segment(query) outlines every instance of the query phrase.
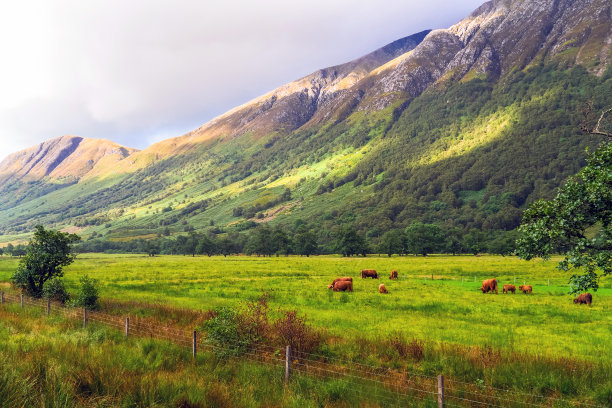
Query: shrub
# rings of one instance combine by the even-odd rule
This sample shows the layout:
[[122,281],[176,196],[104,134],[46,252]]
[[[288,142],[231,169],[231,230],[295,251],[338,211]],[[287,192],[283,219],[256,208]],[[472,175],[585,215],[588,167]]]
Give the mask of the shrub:
[[75,297],[72,303],[73,306],[82,307],[90,309],[98,309],[98,283],[96,279],[91,278],[87,275],[85,275],[80,278],[80,286],[79,286]]
[[284,316],[276,321],[273,326],[275,337],[279,346],[284,346],[289,345],[295,351],[305,353],[310,353],[318,349],[322,341],[321,335],[311,327],[306,324],[306,316],[298,316],[297,310],[283,312]]
[[226,307],[222,307],[215,310],[215,316],[203,323],[203,327],[206,331],[205,342],[215,347],[214,352],[217,356],[222,357],[237,356],[245,353],[248,349],[249,343],[248,339],[244,337],[240,331],[240,321],[238,313],[233,309]]
[[43,291],[43,296],[44,298],[63,303],[66,303],[70,297],[65,288],[63,280],[59,278],[55,278],[48,281],[44,284]]

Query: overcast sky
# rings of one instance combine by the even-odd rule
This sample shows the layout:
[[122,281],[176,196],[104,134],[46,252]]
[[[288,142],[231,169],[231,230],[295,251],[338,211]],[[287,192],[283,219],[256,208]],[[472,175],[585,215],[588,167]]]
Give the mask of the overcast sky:
[[428,28],[446,28],[466,16],[485,0],[243,0],[93,1],[20,0],[3,2],[0,11],[0,160],[10,153],[55,137],[67,134],[106,139],[141,149],[159,140],[180,135],[201,125],[216,116],[272,89],[324,67],[349,61],[397,39]]

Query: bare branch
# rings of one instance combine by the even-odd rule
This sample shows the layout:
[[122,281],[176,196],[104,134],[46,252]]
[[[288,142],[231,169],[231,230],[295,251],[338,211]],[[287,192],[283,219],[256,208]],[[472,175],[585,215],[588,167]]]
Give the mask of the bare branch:
[[600,125],[606,114],[612,112],[612,108],[611,107],[610,109],[603,111],[596,125],[593,130],[588,133],[594,134],[601,135],[609,137],[612,137],[612,133],[606,132],[604,132],[599,129]]

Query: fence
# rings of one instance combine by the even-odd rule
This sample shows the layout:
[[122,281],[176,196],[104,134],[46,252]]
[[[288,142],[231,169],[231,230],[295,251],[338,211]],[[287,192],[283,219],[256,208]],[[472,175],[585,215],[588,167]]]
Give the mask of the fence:
[[19,304],[21,308],[34,307],[46,311],[46,315],[58,314],[70,319],[82,321],[85,328],[91,322],[108,326],[123,332],[126,338],[134,336],[151,338],[170,342],[180,347],[189,349],[194,360],[201,350],[212,352],[240,350],[240,355],[231,358],[239,360],[244,359],[276,368],[283,372],[285,383],[294,375],[314,377],[326,380],[331,379],[344,380],[360,387],[351,387],[350,393],[366,400],[376,400],[384,406],[409,407],[418,402],[431,406],[446,407],[535,407],[555,405],[570,407],[604,408],[603,406],[540,395],[479,385],[446,378],[442,375],[430,376],[408,371],[400,371],[312,353],[305,353],[292,349],[288,345],[284,350],[264,345],[258,345],[245,351],[236,344],[228,344],[222,347],[203,342],[196,331],[186,331],[139,321],[139,319],[133,319],[90,310],[66,307],[60,303],[42,299],[35,299],[22,295],[10,294],[0,290],[0,305]]

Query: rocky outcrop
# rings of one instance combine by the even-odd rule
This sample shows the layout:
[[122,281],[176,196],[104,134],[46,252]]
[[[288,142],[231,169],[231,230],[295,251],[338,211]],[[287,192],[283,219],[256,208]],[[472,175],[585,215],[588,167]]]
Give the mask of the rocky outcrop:
[[0,188],[6,183],[12,181],[33,181],[45,178],[56,179],[68,179],[77,180],[100,168],[107,168],[129,156],[137,150],[121,146],[115,143],[106,140],[90,139],[74,136],[62,136],[10,155],[0,162]]

